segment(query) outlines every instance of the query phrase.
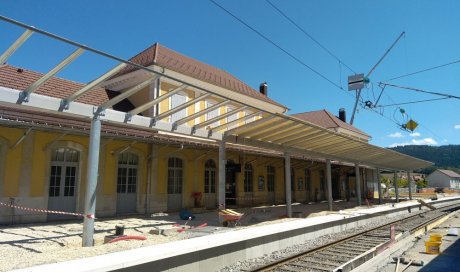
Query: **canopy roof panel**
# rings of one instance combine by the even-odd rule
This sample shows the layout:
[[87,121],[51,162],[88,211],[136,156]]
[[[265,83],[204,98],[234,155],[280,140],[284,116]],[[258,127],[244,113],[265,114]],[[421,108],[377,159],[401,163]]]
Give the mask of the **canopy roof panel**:
[[[212,82],[218,78],[215,74],[210,81],[207,73],[198,75],[175,68],[173,59],[176,53],[171,50],[161,49],[171,55],[165,57],[164,67],[154,62],[153,66],[147,60],[148,67],[122,59],[44,31],[28,26],[0,15],[0,19],[27,29],[0,57],[5,63],[14,51],[26,41],[32,31],[75,46],[77,50],[46,74],[26,73],[34,76],[27,81],[5,68],[8,73],[0,73],[5,78],[0,79],[0,102],[21,107],[37,108],[44,112],[53,112],[63,116],[77,116],[85,118],[93,118],[98,114],[104,122],[149,130],[153,132],[161,131],[189,137],[191,136],[214,141],[227,141],[234,144],[240,144],[319,159],[328,159],[374,167],[399,170],[411,170],[429,166],[430,162],[418,159],[390,150],[371,145],[361,139],[340,132],[336,132],[318,125],[283,113],[284,107],[266,97],[258,99],[259,94],[251,88],[252,96],[243,95],[244,90],[236,90],[236,80],[228,85]],[[62,79],[57,79],[53,76],[80,55],[84,51],[89,51],[119,62],[114,68],[87,84],[78,84]],[[175,89],[152,99],[128,112],[123,112],[111,109],[115,104],[133,96],[146,87],[161,81],[175,85]],[[196,98],[160,114],[152,116],[141,116],[140,113],[153,108],[159,103],[186,88],[196,93]],[[165,121],[170,116],[186,105],[190,105],[208,97],[219,102],[173,122]],[[118,96],[109,98],[101,86],[110,81],[114,82],[116,74],[123,78],[124,83],[129,82]],[[212,119],[198,118],[218,108],[227,108],[227,112],[221,110]],[[227,118],[234,112],[244,113],[244,117],[231,121]],[[210,66],[199,62],[190,62],[208,71],[213,71]],[[222,74],[219,82],[229,75],[221,70],[215,70]],[[133,81],[129,76],[136,73],[137,81]],[[128,67],[134,67],[136,71],[126,70]],[[182,57],[183,62],[191,60]],[[19,86],[16,81],[23,81]],[[228,113],[228,106],[233,109]]]

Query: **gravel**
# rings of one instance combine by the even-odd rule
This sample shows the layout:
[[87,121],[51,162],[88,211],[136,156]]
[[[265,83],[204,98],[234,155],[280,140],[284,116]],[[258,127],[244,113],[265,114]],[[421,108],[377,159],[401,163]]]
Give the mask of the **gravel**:
[[379,218],[372,222],[361,227],[351,229],[337,233],[320,236],[313,239],[307,240],[302,243],[279,251],[275,251],[269,254],[266,254],[261,257],[237,262],[230,266],[225,267],[219,271],[224,272],[249,271],[254,270],[260,267],[281,259],[298,254],[307,250],[315,248],[352,235],[364,231],[362,230],[370,229],[383,224],[405,217],[406,216],[397,216],[399,217],[383,218],[385,219]]

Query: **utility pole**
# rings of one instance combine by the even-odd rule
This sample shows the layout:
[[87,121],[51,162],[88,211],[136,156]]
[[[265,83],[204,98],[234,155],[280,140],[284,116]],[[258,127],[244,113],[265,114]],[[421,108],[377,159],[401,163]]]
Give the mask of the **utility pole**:
[[405,34],[404,30],[387,50],[384,54],[379,60],[372,68],[367,74],[365,77],[364,74],[359,74],[351,76],[348,77],[348,89],[349,91],[354,90],[356,91],[356,98],[350,122],[351,126],[353,123],[357,107],[360,97],[362,89],[363,87],[364,89],[365,84],[369,83],[369,78],[376,68],[383,60],[388,54],[396,44]]

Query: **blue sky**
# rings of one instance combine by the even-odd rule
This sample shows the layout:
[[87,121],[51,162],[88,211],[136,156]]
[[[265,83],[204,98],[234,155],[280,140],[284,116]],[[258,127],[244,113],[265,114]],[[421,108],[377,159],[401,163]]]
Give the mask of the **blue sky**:
[[[264,0],[245,1],[241,0],[230,1],[214,0],[290,53],[334,83],[330,83],[294,60],[207,0],[133,1],[40,1],[6,0],[0,2],[0,14],[65,37],[123,58],[129,58],[156,42],[186,55],[228,71],[255,88],[265,81],[269,83],[269,97],[291,108],[289,113],[326,109],[335,114],[344,107],[350,120],[354,102],[354,93],[347,91],[347,76],[353,73],[317,45],[283,17]],[[402,31],[407,32],[370,77],[371,82],[363,92],[363,100],[375,101],[381,90],[378,83],[401,75],[460,60],[459,1],[427,1],[423,0],[401,1],[291,1],[269,0],[355,72],[367,74]],[[354,125],[372,136],[372,144],[385,147],[400,144],[430,144],[435,145],[460,144],[460,99],[446,99],[430,102],[375,108],[378,113],[362,108],[357,112]],[[75,49],[35,34],[9,61],[13,65],[43,72],[47,71]],[[441,68],[387,82],[393,84],[460,96],[460,62]],[[115,62],[86,53],[57,76],[83,82],[88,82],[112,67]],[[438,98],[437,96],[387,86],[378,105],[384,105]],[[0,21],[0,51],[5,50],[23,31],[17,27]],[[398,126],[410,119],[416,120],[420,126],[412,133],[402,130]],[[400,114],[400,108],[404,109],[406,115]]]

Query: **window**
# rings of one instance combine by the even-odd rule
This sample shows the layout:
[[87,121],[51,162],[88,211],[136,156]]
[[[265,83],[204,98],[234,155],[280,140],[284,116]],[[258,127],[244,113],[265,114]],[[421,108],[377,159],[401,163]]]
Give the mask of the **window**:
[[304,175],[305,183],[305,189],[308,191],[310,191],[311,187],[311,173],[309,169],[305,169]]
[[[172,109],[186,102],[186,96],[178,94],[175,94],[171,96],[171,104],[170,109]],[[171,115],[171,123],[172,123],[186,117],[186,109],[183,109]]]
[[205,164],[205,193],[216,193],[216,165],[214,161],[212,160],[208,160]]
[[132,153],[127,152],[119,155],[118,158],[118,165],[117,188],[117,193],[136,193],[137,186],[138,170],[138,156]]
[[267,188],[268,192],[274,192],[275,190],[275,167],[274,167],[270,165],[268,166],[267,167]]
[[79,158],[79,151],[68,148],[59,148],[54,150],[51,156],[51,167],[49,185],[49,197],[58,197],[60,196],[71,197],[75,196],[75,190],[77,178],[77,170]]
[[183,173],[183,162],[182,160],[178,158],[173,157],[168,159],[168,194],[180,194],[182,193]]
[[[249,118],[245,120],[245,124],[247,124],[255,120],[255,117],[251,117],[253,118]],[[245,116],[249,116],[250,115],[254,113],[250,111],[249,111],[245,111]]]
[[325,172],[324,170],[320,170],[319,174],[320,182],[320,190],[324,191],[326,186],[325,185]]
[[294,168],[291,168],[291,191],[294,191],[295,189],[295,177]]
[[[215,109],[207,113],[206,118],[206,120],[210,120],[218,116],[219,114],[219,109]],[[215,103],[208,101],[206,101],[206,108],[208,108],[212,107]],[[218,121],[209,125],[209,126],[214,127],[219,125],[219,123]]]
[[[237,120],[238,116],[238,115],[237,111],[236,113],[231,115],[227,117],[227,123],[229,123],[235,120]],[[230,112],[235,110],[234,108],[228,107],[227,108],[227,112]],[[228,129],[231,129],[237,126],[237,124],[233,124],[229,126]]]
[[244,192],[253,192],[253,168],[251,164],[250,163],[246,163],[245,165],[244,176]]

